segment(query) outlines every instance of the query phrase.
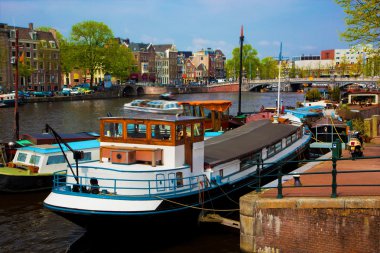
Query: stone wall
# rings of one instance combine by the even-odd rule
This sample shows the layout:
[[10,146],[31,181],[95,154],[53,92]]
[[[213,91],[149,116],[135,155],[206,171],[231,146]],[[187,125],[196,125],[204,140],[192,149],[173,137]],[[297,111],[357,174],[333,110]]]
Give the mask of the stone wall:
[[294,253],[298,252],[327,253],[350,252],[373,253],[380,253],[380,197],[363,198],[357,197],[333,199],[327,198],[304,198],[270,199],[262,199],[256,196],[245,197],[240,199],[241,213],[241,251],[246,252],[279,252],[284,253],[289,252]]

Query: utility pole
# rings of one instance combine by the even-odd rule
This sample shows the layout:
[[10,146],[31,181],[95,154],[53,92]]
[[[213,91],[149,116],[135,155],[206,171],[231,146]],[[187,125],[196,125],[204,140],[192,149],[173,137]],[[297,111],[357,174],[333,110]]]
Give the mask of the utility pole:
[[242,77],[243,72],[242,69],[242,62],[243,48],[244,34],[243,30],[243,26],[241,26],[240,46],[240,66],[239,83],[239,96],[238,111],[237,115],[240,116],[242,114],[241,109],[241,95]]
[[14,118],[15,122],[14,131],[14,139],[15,141],[19,140],[19,121],[18,102],[18,86],[19,72],[18,74],[19,68],[19,31],[17,28],[16,33],[15,41],[16,47],[15,68],[15,99],[14,104],[15,102]]

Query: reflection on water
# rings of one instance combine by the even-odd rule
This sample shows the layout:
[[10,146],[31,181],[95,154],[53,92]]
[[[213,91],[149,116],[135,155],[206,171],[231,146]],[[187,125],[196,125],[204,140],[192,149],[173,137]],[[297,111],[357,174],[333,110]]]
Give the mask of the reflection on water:
[[[40,193],[12,194],[0,194],[0,252],[64,252],[70,248],[70,252],[183,252],[239,252],[239,233],[233,232],[217,227],[202,226],[201,229],[191,230],[182,227],[179,231],[165,231],[152,235],[145,234],[138,236],[126,228],[117,228],[121,236],[111,236],[105,231],[99,231],[95,236],[87,233],[81,228],[46,210],[42,207],[42,203],[48,194],[48,192]],[[130,101],[134,98],[120,98],[108,100],[94,100],[48,103],[39,103],[27,104],[20,107],[20,133],[33,133],[42,132],[46,123],[50,125],[58,132],[70,133],[85,131],[93,131],[98,132],[98,118],[106,116],[109,111],[113,116],[124,114],[123,104]],[[277,93],[254,93],[244,92],[242,96],[242,112],[258,111],[261,106],[274,107],[277,97]],[[204,94],[188,94],[178,95],[178,100],[211,100],[226,99],[234,101],[229,113],[234,115],[237,111],[238,105],[237,101],[238,93],[220,93]],[[0,108],[0,141],[12,141],[14,123],[13,118],[13,108]],[[303,100],[303,95],[295,93],[283,94],[284,106],[294,106],[296,102]]]

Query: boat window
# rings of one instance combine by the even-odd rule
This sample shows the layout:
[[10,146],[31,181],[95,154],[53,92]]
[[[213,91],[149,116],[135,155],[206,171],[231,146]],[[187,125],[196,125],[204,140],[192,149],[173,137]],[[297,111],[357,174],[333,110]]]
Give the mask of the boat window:
[[38,164],[40,160],[40,156],[35,155],[31,155],[31,157],[29,161],[29,163],[34,165]]
[[18,162],[25,162],[26,160],[26,158],[27,154],[25,153],[19,153],[17,159]]
[[222,115],[227,116],[229,116],[229,109],[228,109],[224,111],[223,110]]
[[128,124],[127,127],[127,137],[132,138],[146,138],[146,125],[144,124]]
[[191,124],[186,124],[186,137],[191,137],[192,135],[192,128]]
[[267,157],[269,157],[275,154],[275,150],[274,146],[269,146],[267,150]]
[[279,142],[275,144],[275,151],[276,153],[282,150],[282,142]]
[[249,155],[241,159],[240,166],[240,170],[244,170],[249,168],[253,166],[258,166],[256,165],[260,163],[260,153],[254,153],[256,154]]
[[47,165],[54,164],[58,164],[65,163],[65,159],[63,155],[51,155],[53,156],[49,156],[47,161]]
[[201,107],[199,106],[195,106],[194,109],[195,113],[194,116],[199,117],[203,117],[202,113],[201,112]]
[[291,136],[292,142],[295,142],[297,140],[297,136],[298,135],[294,134]]
[[212,113],[209,109],[205,108],[204,109],[204,117],[210,119],[211,119],[212,115]]
[[177,185],[178,189],[179,187],[183,187],[183,173],[181,172],[176,172],[176,177]]
[[184,132],[184,126],[182,125],[177,125],[176,128],[176,140],[179,141],[183,140]]
[[122,138],[123,134],[123,127],[122,123],[113,123],[105,122],[104,125],[104,131],[103,135],[107,137],[120,138]]
[[191,107],[188,105],[183,105],[184,111],[184,115],[187,116],[192,116]]
[[155,125],[151,125],[151,137],[152,139],[167,140],[171,140],[171,126],[169,125],[157,124],[153,124]]
[[286,139],[286,145],[288,146],[292,143],[292,139],[291,136],[288,136]]
[[83,159],[80,159],[86,161],[87,160],[91,160],[92,159],[92,155],[91,152],[84,152],[83,156],[84,154]]
[[195,123],[194,126],[194,135],[195,137],[203,135],[203,130],[202,123]]

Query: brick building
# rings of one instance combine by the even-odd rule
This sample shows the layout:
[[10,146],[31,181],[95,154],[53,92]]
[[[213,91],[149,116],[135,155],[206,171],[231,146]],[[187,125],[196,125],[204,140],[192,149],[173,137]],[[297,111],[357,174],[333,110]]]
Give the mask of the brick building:
[[[19,65],[19,90],[51,91],[56,91],[61,89],[61,80],[60,57],[59,46],[56,37],[56,32],[52,29],[48,32],[35,30],[31,22],[27,28],[9,26],[6,24],[0,24],[0,60],[1,64],[0,79],[0,86],[5,93],[14,90],[15,80],[15,73],[16,49],[16,29],[18,32],[18,37],[19,57],[24,60]],[[27,71],[22,71],[22,69]]]

